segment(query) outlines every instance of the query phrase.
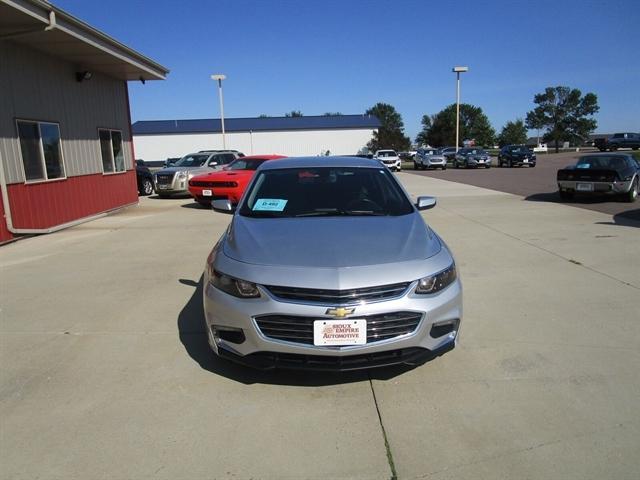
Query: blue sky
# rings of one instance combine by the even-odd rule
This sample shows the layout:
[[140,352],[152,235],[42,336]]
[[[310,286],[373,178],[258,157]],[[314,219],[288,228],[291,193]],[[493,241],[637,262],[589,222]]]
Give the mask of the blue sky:
[[132,120],[202,118],[219,117],[217,93],[209,74],[219,72],[228,75],[224,83],[225,117],[278,116],[292,110],[300,110],[306,115],[318,115],[328,111],[360,114],[380,100],[392,104],[402,114],[407,134],[415,138],[423,114],[434,114],[455,100],[455,77],[450,68],[455,65],[469,65],[470,71],[462,76],[462,101],[482,107],[497,132],[509,119],[522,118],[533,108],[533,96],[548,86],[566,85],[597,94],[601,109],[597,116],[599,132],[640,131],[640,10],[635,1],[537,1],[473,2],[306,0],[295,1],[225,0],[209,1],[53,0],[53,3],[171,69],[167,81],[130,84]]

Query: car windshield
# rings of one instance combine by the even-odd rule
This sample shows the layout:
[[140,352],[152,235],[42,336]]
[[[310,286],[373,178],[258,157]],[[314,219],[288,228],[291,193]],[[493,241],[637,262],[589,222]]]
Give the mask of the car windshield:
[[512,153],[522,153],[526,154],[530,153],[530,150],[525,146],[514,146],[516,147],[512,147],[508,150]]
[[173,165],[180,167],[197,167],[201,166],[205,163],[209,156],[208,154],[198,154],[194,155],[188,155],[183,157]]
[[434,149],[432,150],[425,150],[424,153],[426,155],[436,155],[440,152]]
[[226,170],[257,170],[260,165],[266,161],[265,159],[249,159],[241,158],[232,162],[227,166]]
[[623,157],[615,156],[591,156],[589,157],[584,157],[580,158],[576,165],[576,168],[583,169],[624,169],[626,165],[625,159]]
[[250,217],[309,217],[332,216],[398,216],[413,213],[413,207],[391,173],[385,169],[375,168],[343,167],[316,167],[312,168],[293,168],[261,171],[255,180],[240,210],[240,215]]
[[484,150],[480,149],[462,149],[460,152],[460,153],[468,155],[483,155],[485,154]]
[[380,151],[378,154],[379,157],[388,157],[397,156],[397,153],[394,151],[389,150],[385,151]]

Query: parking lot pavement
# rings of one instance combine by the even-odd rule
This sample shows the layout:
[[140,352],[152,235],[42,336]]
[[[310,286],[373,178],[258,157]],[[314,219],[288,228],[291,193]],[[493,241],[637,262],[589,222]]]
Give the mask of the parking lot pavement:
[[209,353],[202,328],[201,275],[207,252],[226,227],[229,217],[195,207],[190,200],[143,198],[138,207],[51,235],[24,240],[0,248],[0,363],[0,475],[4,478],[391,478],[393,466],[399,478],[636,478],[640,467],[640,424],[637,413],[640,382],[639,228],[611,223],[609,215],[548,203],[524,202],[520,196],[404,173],[398,175],[411,194],[437,194],[439,205],[423,214],[454,251],[465,287],[465,316],[459,348],[419,368],[336,375],[253,372],[217,360]]
[[552,204],[529,204],[514,196],[465,185],[434,180],[414,181],[414,175],[402,174],[401,178],[412,194],[436,194],[440,205],[424,214],[428,221],[447,241],[456,254],[465,289],[465,317],[459,346],[453,353],[387,382],[373,381],[380,411],[400,478],[636,478],[640,467],[640,424],[637,413],[640,358],[640,245],[638,228],[601,224],[606,215]]

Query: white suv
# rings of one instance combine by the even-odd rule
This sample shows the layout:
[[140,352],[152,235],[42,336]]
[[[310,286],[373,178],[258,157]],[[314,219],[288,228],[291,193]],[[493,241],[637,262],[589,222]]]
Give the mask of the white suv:
[[374,153],[373,159],[378,160],[387,167],[392,170],[401,171],[401,160],[398,155],[394,150],[386,149],[388,150],[379,150]]

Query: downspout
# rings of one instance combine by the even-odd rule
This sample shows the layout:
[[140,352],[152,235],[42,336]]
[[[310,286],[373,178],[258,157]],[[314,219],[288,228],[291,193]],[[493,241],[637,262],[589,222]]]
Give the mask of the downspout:
[[55,13],[52,9],[49,13],[49,25],[43,30],[46,32],[50,31],[56,28],[56,26],[57,26]]

